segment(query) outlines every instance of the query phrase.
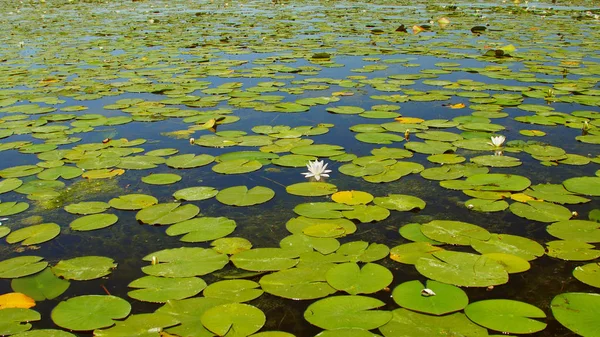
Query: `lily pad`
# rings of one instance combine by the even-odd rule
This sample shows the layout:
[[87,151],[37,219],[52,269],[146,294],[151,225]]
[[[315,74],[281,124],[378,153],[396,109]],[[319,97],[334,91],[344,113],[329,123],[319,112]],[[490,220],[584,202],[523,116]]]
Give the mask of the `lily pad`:
[[289,194],[301,196],[323,196],[332,194],[337,191],[337,187],[333,184],[322,182],[303,182],[287,186],[286,190]]
[[530,239],[524,237],[507,234],[492,234],[488,240],[479,240],[475,239],[471,240],[471,246],[478,252],[482,254],[493,253],[506,253],[518,256],[528,261],[533,260],[544,255],[545,251],[543,247],[538,243]]
[[181,155],[173,156],[167,159],[166,164],[167,166],[179,169],[184,169],[195,168],[207,165],[214,161],[215,157],[207,154],[193,155],[195,154],[185,154]]
[[53,223],[45,223],[21,228],[10,233],[6,239],[7,242],[11,244],[18,242],[25,246],[34,245],[49,241],[59,235],[60,231],[60,225]]
[[338,290],[344,291],[352,295],[374,293],[386,287],[392,282],[393,276],[391,272],[386,268],[380,265],[372,263],[365,264],[362,268],[356,263],[351,262],[336,265],[328,270],[326,274],[327,282],[334,288]]
[[65,279],[82,281],[96,279],[110,274],[117,266],[111,258],[99,256],[85,256],[83,257],[79,257],[67,260],[61,260],[52,268],[52,272],[57,276],[63,277]]
[[369,330],[377,328],[387,323],[392,317],[392,313],[388,311],[378,310],[372,310],[385,305],[385,303],[377,299],[369,297],[354,295],[349,295],[345,296],[337,296],[325,298],[311,304],[306,310],[303,317],[310,323],[324,329],[359,328]]
[[20,256],[17,257],[0,261],[0,278],[17,278],[35,274],[45,269],[48,263],[44,261],[40,261],[44,258],[36,256]]
[[568,191],[575,193],[592,196],[600,196],[600,177],[575,177],[563,181],[563,184]]
[[201,242],[210,241],[229,235],[235,230],[236,226],[235,221],[224,217],[201,217],[179,222],[171,226],[166,230],[166,234],[170,236],[174,236],[186,234],[179,240],[185,242]]
[[585,265],[576,267],[573,272],[573,276],[583,283],[599,288],[600,288],[600,264],[596,263],[590,263]]
[[547,255],[553,257],[569,261],[584,261],[593,260],[600,257],[600,250],[596,250],[594,246],[590,244],[578,241],[557,240],[559,241],[551,241],[547,243]]
[[508,281],[508,274],[505,268],[494,260],[485,257],[485,256],[468,253],[448,251],[443,251],[434,252],[432,257],[423,257],[418,260],[416,264],[417,271],[426,277],[442,282],[459,286],[474,287],[485,287],[507,283]]
[[320,269],[312,267],[299,267],[295,268],[286,269],[263,276],[259,281],[262,288],[265,292],[281,297],[290,299],[301,300],[315,299],[325,297],[337,291],[327,283],[325,277],[325,273]]
[[600,242],[600,223],[594,221],[578,220],[567,220],[565,221],[560,221],[547,226],[547,232],[558,238],[565,240],[570,240],[591,243],[596,243]]
[[129,283],[128,287],[133,288],[140,288],[128,292],[129,297],[142,301],[157,303],[163,303],[169,300],[179,300],[194,296],[202,291],[206,286],[206,282],[200,278],[196,277],[170,278],[166,278],[153,276],[144,276]]
[[570,330],[582,336],[595,336],[600,328],[600,324],[597,319],[597,313],[600,308],[600,294],[590,293],[563,293],[554,297],[551,303],[551,308],[553,315],[557,321]]
[[465,309],[465,313],[467,317],[476,323],[490,329],[506,333],[526,334],[541,331],[548,325],[533,318],[545,318],[546,316],[542,310],[530,304],[518,301],[503,299],[493,299],[480,301],[469,304]]
[[154,205],[158,203],[158,199],[152,196],[143,194],[127,194],[112,199],[109,201],[109,205],[114,208],[122,210],[137,210],[148,207]]
[[70,204],[64,207],[65,211],[66,211],[72,214],[78,214],[85,215],[99,213],[106,211],[110,206],[108,203],[95,201],[89,202],[82,202],[74,204]]
[[190,187],[179,190],[172,194],[174,198],[180,200],[193,201],[197,201],[209,199],[217,195],[218,192],[219,191],[212,187],[197,186],[199,187]]
[[85,295],[83,296],[73,297],[65,301],[60,302],[52,311],[51,316],[53,322],[57,325],[63,328],[76,331],[88,331],[110,326],[115,323],[114,319],[120,319],[125,317],[131,312],[131,305],[126,301],[118,297],[109,295]]
[[108,227],[114,224],[118,221],[118,217],[113,214],[100,213],[102,214],[94,214],[81,217],[71,222],[69,226],[72,230],[79,231],[89,231]]
[[211,273],[222,268],[228,263],[229,259],[227,255],[221,254],[211,249],[207,249],[196,247],[179,247],[181,248],[166,249],[146,255],[142,260],[149,261],[155,260],[159,262],[142,268],[142,271],[148,275],[166,277],[186,277],[199,276]]
[[168,185],[173,184],[181,180],[183,178],[182,177],[176,174],[164,173],[157,173],[155,174],[151,174],[142,178],[141,180],[145,183],[152,185]]
[[562,221],[570,219],[572,215],[570,210],[563,206],[541,201],[533,201],[533,200],[526,203],[521,203],[517,202],[510,205],[510,209],[515,215],[532,220],[543,222],[549,222]]
[[182,205],[179,203],[162,203],[144,208],[136,213],[136,220],[149,224],[156,225],[168,225],[187,220],[192,218],[198,214],[200,210],[197,206],[190,204]]
[[245,186],[235,186],[224,189],[218,192],[215,199],[224,204],[234,206],[248,206],[265,203],[273,198],[276,192],[266,187],[258,186],[249,189]]
[[[402,283],[393,289],[392,296],[395,302],[402,307],[412,310],[420,312],[439,316],[464,309],[467,305],[469,301],[465,292],[459,288],[455,286],[442,283],[436,281],[428,280],[425,285],[417,280]],[[424,289],[428,289],[432,291],[433,295],[428,294]]]
[[462,245],[470,245],[471,239],[485,240],[489,239],[491,234],[487,230],[483,228],[466,222],[446,220],[435,220],[428,223],[422,224],[421,229],[422,233],[429,238],[434,240],[451,244]]
[[31,321],[38,321],[41,319],[41,315],[37,312],[33,310],[25,308],[4,308],[0,310],[1,315],[0,322],[0,334],[4,336],[5,335],[12,335],[29,330],[32,326]]
[[298,263],[297,257],[299,256],[298,252],[289,249],[273,248],[256,248],[237,253],[232,256],[231,259],[235,266],[242,269],[252,271],[275,271],[290,268],[294,266]]
[[430,337],[434,336],[438,337],[447,336],[463,336],[484,337],[488,336],[487,330],[471,321],[463,313],[454,313],[449,315],[437,316],[432,316],[411,311],[403,308],[400,308],[393,311],[392,319],[385,325],[379,328],[385,337],[409,336],[414,337]]
[[23,293],[37,301],[50,300],[59,296],[65,292],[70,286],[70,282],[54,275],[50,268],[47,268],[42,271],[34,275],[13,279],[11,282],[11,288],[16,292]]
[[240,279],[242,280],[226,280],[213,283],[204,289],[203,294],[204,297],[225,299],[237,303],[250,301],[257,298],[263,294],[263,290],[260,289],[260,285],[253,281]]
[[426,203],[420,198],[408,195],[396,194],[391,194],[386,197],[378,197],[373,200],[375,204],[386,208],[391,210],[402,211],[408,211],[416,209],[421,209],[425,208]]
[[260,330],[266,321],[266,316],[261,310],[251,305],[240,303],[231,303],[213,307],[205,311],[200,320],[205,327],[212,332],[220,336],[230,335],[233,336],[248,336]]

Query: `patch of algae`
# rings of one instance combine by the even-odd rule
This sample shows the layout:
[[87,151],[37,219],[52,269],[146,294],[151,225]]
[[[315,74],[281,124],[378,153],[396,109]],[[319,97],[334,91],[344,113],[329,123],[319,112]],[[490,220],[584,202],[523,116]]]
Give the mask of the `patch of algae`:
[[118,184],[118,180],[114,179],[106,179],[86,180],[80,180],[58,191],[60,194],[58,197],[46,200],[40,200],[35,202],[35,207],[34,211],[49,210],[60,208],[68,204],[92,200],[96,201],[107,200],[125,192]]

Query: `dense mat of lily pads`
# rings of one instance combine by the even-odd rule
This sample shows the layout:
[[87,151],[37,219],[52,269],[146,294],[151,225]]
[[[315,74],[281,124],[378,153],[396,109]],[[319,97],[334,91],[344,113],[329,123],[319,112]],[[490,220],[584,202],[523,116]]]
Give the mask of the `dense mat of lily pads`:
[[109,2],[56,0],[3,3],[0,45],[0,253],[0,334],[21,337],[56,336],[320,336],[483,336],[515,334],[599,336],[600,284],[600,209],[596,207],[600,191],[600,65],[598,55],[600,12],[575,1],[568,8],[545,0],[534,5],[518,1],[442,4],[426,1],[322,2],[318,1],[226,2],[151,1]]

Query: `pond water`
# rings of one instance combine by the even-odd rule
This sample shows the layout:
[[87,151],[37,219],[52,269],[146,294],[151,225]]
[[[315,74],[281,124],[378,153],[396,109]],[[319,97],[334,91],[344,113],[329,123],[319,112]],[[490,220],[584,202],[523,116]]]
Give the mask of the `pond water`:
[[[427,1],[318,2],[314,1],[153,1],[113,2],[56,0],[1,4],[3,36],[0,46],[0,335],[29,336],[329,336],[480,336],[527,333],[536,336],[600,336],[596,313],[600,310],[599,217],[600,176],[600,68],[597,46],[600,9],[589,8],[587,1],[494,2],[482,1],[437,5]],[[304,178],[307,163],[319,160],[327,164],[330,177]]]

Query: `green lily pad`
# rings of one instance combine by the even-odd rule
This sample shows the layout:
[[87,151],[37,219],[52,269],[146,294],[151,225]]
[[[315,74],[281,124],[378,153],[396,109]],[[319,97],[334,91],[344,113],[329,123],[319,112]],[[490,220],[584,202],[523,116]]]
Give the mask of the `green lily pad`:
[[311,218],[328,219],[342,218],[343,216],[342,211],[349,211],[354,210],[354,206],[345,205],[337,203],[331,202],[317,202],[315,203],[306,203],[298,205],[294,208],[294,212],[299,215]]
[[10,233],[6,239],[7,242],[11,244],[18,242],[25,246],[32,245],[36,245],[51,240],[60,234],[60,225],[53,223],[45,223],[21,228]]
[[72,179],[80,176],[84,172],[81,168],[69,166],[61,166],[57,167],[49,168],[39,173],[37,177],[42,180],[56,180],[60,178],[68,180],[68,179]]
[[168,301],[166,304],[155,311],[157,313],[170,315],[179,321],[181,325],[167,329],[168,333],[175,334],[182,336],[210,336],[214,333],[207,331],[198,318],[202,316],[204,312],[211,308],[222,304],[229,303],[228,301],[215,298],[195,297],[189,299]]
[[191,187],[182,189],[177,191],[173,193],[173,197],[178,200],[197,201],[209,199],[217,195],[218,192],[219,191],[212,187],[197,186],[199,187]]
[[518,301],[503,299],[493,299],[480,301],[469,304],[465,309],[465,315],[474,322],[487,328],[505,333],[511,333],[526,334],[541,331],[548,325],[532,318],[545,318],[546,316],[542,310],[530,304]]
[[475,199],[469,199],[464,203],[467,208],[474,211],[485,212],[495,212],[502,211],[508,208],[509,204],[505,201],[501,200]]
[[448,152],[452,152],[457,148],[445,142],[444,142],[428,140],[424,142],[409,142],[405,143],[404,147],[409,150],[419,153],[432,155],[439,154],[443,154]]
[[[425,286],[419,280],[415,280],[402,283],[393,289],[392,296],[395,302],[402,307],[415,311],[439,316],[464,309],[469,302],[466,293],[458,287],[430,280],[427,281]],[[434,295],[428,293],[423,291],[425,289],[430,289]]]
[[131,305],[126,301],[118,297],[109,295],[85,295],[83,296],[73,297],[65,301],[60,302],[52,311],[51,316],[53,322],[57,325],[63,328],[76,331],[88,331],[110,326],[115,323],[114,319],[120,319],[125,317],[131,312]]
[[466,182],[473,185],[473,189],[487,191],[521,191],[530,186],[531,182],[528,178],[522,176],[507,174],[477,174],[467,177]]
[[72,214],[78,214],[85,215],[99,213],[106,211],[111,206],[107,203],[103,202],[91,201],[93,202],[82,202],[74,204],[70,204],[64,207],[65,211],[66,211]]
[[101,214],[94,214],[81,217],[71,222],[69,226],[72,230],[79,231],[89,231],[108,227],[114,224],[118,221],[118,217],[113,214],[99,213]]
[[266,316],[261,310],[251,305],[240,303],[231,303],[213,307],[205,311],[200,320],[205,327],[212,332],[220,336],[230,335],[233,336],[248,336],[260,330],[266,321]]
[[2,194],[14,190],[19,187],[23,184],[23,181],[19,179],[15,178],[9,178],[7,179],[3,179],[0,183],[0,194]]
[[226,300],[237,303],[250,301],[257,298],[263,294],[263,290],[259,289],[260,285],[253,281],[240,279],[242,280],[226,280],[213,283],[204,289],[203,294],[204,297],[225,299]]
[[567,220],[554,223],[546,227],[549,234],[564,240],[570,240],[591,243],[595,243],[600,242],[600,223],[594,221],[578,220]]
[[67,260],[61,260],[52,268],[52,272],[56,275],[71,280],[77,280],[79,281],[96,279],[110,274],[117,266],[113,259],[107,257],[97,256],[86,256],[82,257],[79,257]]
[[385,288],[392,282],[393,276],[391,272],[386,268],[380,265],[372,263],[365,264],[362,268],[356,263],[350,262],[337,265],[329,269],[326,274],[326,280],[332,287],[338,290],[344,291],[352,295],[374,293]]
[[381,221],[385,219],[390,216],[390,211],[386,208],[380,206],[374,205],[355,205],[352,210],[342,211],[342,215],[346,218],[351,219],[356,219],[362,223],[366,223],[376,221]]
[[185,154],[181,155],[173,156],[167,159],[166,164],[167,166],[179,169],[186,169],[199,167],[207,165],[214,161],[215,157],[205,154],[196,155],[192,154]]
[[37,312],[33,310],[24,308],[4,308],[0,310],[0,334],[5,335],[12,335],[29,330],[33,326],[28,322],[33,321],[38,321],[41,319],[41,315]]
[[303,317],[310,323],[324,329],[359,328],[370,330],[377,328],[387,323],[392,317],[392,313],[388,311],[378,310],[373,310],[386,304],[378,299],[369,297],[354,295],[348,295],[346,296],[337,296],[325,298],[311,304],[306,310]]
[[411,311],[403,308],[400,308],[393,311],[392,319],[385,325],[379,328],[385,337],[407,336],[416,337],[424,337],[461,336],[484,337],[488,336],[487,330],[471,321],[463,313],[454,313],[449,315],[437,316],[432,316]]
[[212,171],[223,174],[240,174],[252,172],[261,169],[262,165],[259,161],[255,160],[239,159],[235,159],[222,162],[212,167]]
[[565,207],[558,205],[541,201],[533,201],[533,200],[526,203],[521,203],[517,202],[510,205],[510,210],[516,215],[528,219],[543,222],[549,222],[562,221],[570,219],[572,215],[571,211]]
[[109,201],[109,205],[114,208],[121,210],[138,210],[154,205],[158,203],[158,199],[152,196],[143,194],[127,194],[114,198]]
[[465,157],[455,154],[435,154],[427,157],[427,160],[434,163],[443,164],[457,164],[465,161],[466,159]]
[[19,333],[13,336],[18,337],[76,337],[75,335],[68,332],[62,330],[50,329],[35,329],[37,330],[33,330]]
[[200,210],[197,206],[190,204],[182,205],[179,203],[162,203],[144,208],[136,213],[136,220],[153,225],[168,225],[187,220],[192,218],[198,214]]
[[426,277],[442,282],[459,286],[472,287],[485,287],[507,283],[508,281],[508,274],[505,268],[494,260],[481,255],[459,252],[448,251],[442,250],[443,251],[434,252],[432,257],[423,257],[418,260],[416,264],[417,271]]
[[276,192],[266,187],[258,186],[249,189],[245,186],[235,186],[224,189],[218,192],[215,199],[224,204],[234,206],[248,206],[265,203],[273,198]]
[[229,254],[231,255],[241,251],[248,250],[252,248],[252,243],[248,240],[243,238],[231,237],[224,237],[226,238],[221,238],[214,240],[211,244],[214,250],[222,254]]
[[416,264],[419,259],[423,257],[431,257],[431,254],[444,249],[435,246],[429,242],[416,242],[404,244],[393,247],[390,251],[390,258],[395,261],[406,264]]
[[321,157],[330,157],[338,155],[344,154],[344,148],[340,146],[335,145],[323,144],[318,144],[314,145],[306,145],[294,147],[290,150],[291,154],[312,156]]
[[35,165],[20,165],[22,166],[17,166],[6,168],[0,171],[0,177],[5,178],[16,178],[29,176],[37,174],[44,170],[44,169]]
[[47,268],[36,274],[20,278],[16,278],[11,281],[11,288],[16,292],[22,293],[38,301],[50,300],[56,298],[65,292],[70,287],[70,282],[54,275],[50,268]]
[[595,336],[600,329],[600,325],[597,319],[597,313],[600,308],[600,294],[592,293],[563,293],[554,297],[551,303],[551,309],[553,315],[557,321],[570,330],[582,336]]
[[151,174],[147,176],[146,176],[141,179],[144,183],[152,185],[166,185],[173,184],[181,180],[183,178],[182,177],[176,174],[162,173],[158,173],[154,174]]
[[294,266],[298,263],[297,257],[299,256],[298,252],[292,250],[277,248],[256,248],[237,253],[232,256],[231,259],[235,266],[242,269],[252,271],[275,271],[290,268]]
[[157,303],[163,303],[172,300],[179,300],[194,296],[202,291],[206,286],[206,282],[200,278],[196,277],[170,278],[166,278],[153,276],[144,276],[129,283],[128,287],[133,288],[140,288],[128,292],[129,297],[142,301]]
[[372,201],[377,205],[391,210],[402,211],[408,211],[416,209],[421,209],[425,208],[426,203],[420,198],[408,195],[396,194],[390,194],[386,197],[377,197]]
[[529,270],[531,266],[529,262],[522,258],[515,255],[503,253],[487,253],[482,255],[490,259],[494,260],[503,266],[509,274],[516,273],[520,273]]
[[528,238],[507,234],[491,234],[490,238],[486,241],[474,239],[471,240],[471,246],[478,252],[482,254],[495,253],[506,253],[518,256],[528,261],[533,260],[544,255],[545,251],[543,247],[538,243]]
[[166,328],[177,325],[180,321],[168,314],[155,313],[133,314],[123,321],[116,321],[114,326],[106,329],[98,330],[94,330],[94,336],[103,337],[137,337],[154,336],[158,335],[158,331],[162,331]]
[[599,288],[600,288],[600,264],[596,263],[590,263],[585,265],[576,267],[573,271],[573,276],[583,283]]
[[494,167],[513,167],[518,166],[522,164],[518,158],[507,156],[486,155],[484,156],[479,156],[471,158],[470,161],[483,166]]
[[45,269],[48,263],[44,261],[40,261],[44,258],[36,256],[20,256],[17,257],[0,261],[0,278],[17,278],[35,274]]
[[464,222],[447,220],[435,220],[428,223],[422,224],[421,229],[422,233],[427,237],[434,240],[451,244],[460,245],[470,245],[471,239],[476,239],[485,241],[489,239],[491,234],[484,228]]
[[593,260],[600,257],[600,250],[596,250],[594,246],[584,242],[576,241],[559,240],[547,242],[547,255],[553,257],[564,260],[571,261],[584,261]]
[[263,276],[259,281],[262,288],[265,292],[284,298],[300,300],[298,299],[315,299],[325,297],[337,291],[329,285],[325,279],[325,273],[321,270],[317,268],[311,268],[303,267],[301,268],[294,268],[286,269]]
[[303,183],[298,183],[287,186],[286,190],[289,194],[301,196],[323,196],[332,194],[337,192],[337,187],[333,184],[322,182],[301,182]]
[[211,273],[222,268],[228,263],[229,259],[227,255],[221,254],[211,249],[207,249],[196,247],[179,247],[181,248],[166,249],[146,255],[142,260],[149,261],[157,260],[158,263],[142,267],[142,271],[148,275],[166,277],[186,277],[199,276]]
[[179,240],[185,242],[201,242],[210,241],[229,235],[235,230],[236,226],[235,221],[224,217],[199,217],[179,222],[171,226],[166,230],[166,234],[170,236],[174,236],[186,234]]
[[568,191],[575,193],[592,196],[600,196],[600,177],[575,177],[563,181],[563,184]]
[[357,191],[351,190],[353,191],[341,191],[336,193],[332,196],[332,200],[336,202],[341,203],[352,206],[359,205],[364,205],[370,203],[375,198],[371,194],[366,192],[361,191]]
[[416,242],[424,242],[429,243],[433,245],[438,245],[442,243],[431,239],[425,236],[421,231],[421,224],[417,223],[410,223],[400,227],[399,232],[402,237],[408,240]]
[[338,114],[358,114],[362,113],[366,110],[364,109],[359,107],[353,106],[338,106],[334,107],[330,107],[326,109],[329,113],[330,112]]
[[24,202],[0,202],[0,216],[8,216],[20,213],[28,209],[30,205]]

